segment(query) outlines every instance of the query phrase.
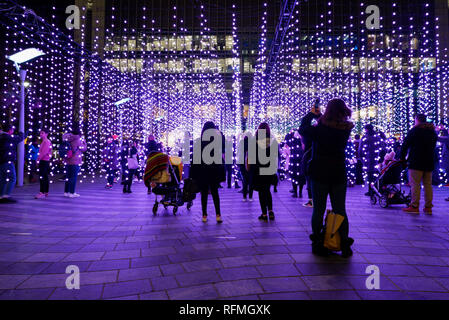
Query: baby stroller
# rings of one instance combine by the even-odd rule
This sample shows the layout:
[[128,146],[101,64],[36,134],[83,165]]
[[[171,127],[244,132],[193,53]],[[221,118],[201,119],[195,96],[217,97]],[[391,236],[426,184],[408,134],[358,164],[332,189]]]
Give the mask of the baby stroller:
[[[181,186],[183,166],[180,158],[176,157],[169,158],[167,155],[160,153],[151,153],[147,161],[147,167],[145,171],[145,182],[147,186],[152,183],[156,183],[157,184],[153,191],[155,195],[155,203],[152,210],[154,215],[156,215],[160,204],[163,205],[166,210],[169,207],[173,207],[173,215],[177,214],[179,207],[181,207],[187,202],[187,209],[190,210],[193,205],[193,199],[188,199],[186,202]],[[158,196],[163,196],[162,200],[158,202]]]
[[371,204],[374,205],[379,204],[382,208],[386,208],[392,205],[404,204],[409,205],[411,202],[411,192],[407,196],[402,187],[401,175],[405,168],[405,162],[395,160],[391,160],[381,172],[377,180],[370,185],[371,193]]

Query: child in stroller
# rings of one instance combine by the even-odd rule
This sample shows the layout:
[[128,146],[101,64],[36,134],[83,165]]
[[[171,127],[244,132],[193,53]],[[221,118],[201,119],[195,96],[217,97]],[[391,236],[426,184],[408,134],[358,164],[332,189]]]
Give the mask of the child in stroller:
[[[190,210],[193,205],[194,196],[186,197],[181,187],[183,170],[181,158],[177,157],[170,157],[162,153],[156,152],[152,152],[148,157],[144,180],[148,188],[149,184],[153,188],[153,192],[155,195],[155,203],[153,207],[153,214],[156,215],[159,205],[162,204],[166,210],[169,206],[173,206],[173,215],[176,215],[180,206],[181,207],[187,202],[187,209]],[[158,202],[158,196],[163,196],[162,200]]]
[[411,201],[411,197],[410,192],[407,196],[402,188],[401,176],[406,167],[405,163],[401,161],[395,160],[395,153],[393,152],[386,155],[385,160],[379,167],[379,176],[375,182],[370,185],[372,193],[371,198],[371,204],[375,206],[378,202],[382,208],[386,208],[391,205],[404,204],[408,205]]

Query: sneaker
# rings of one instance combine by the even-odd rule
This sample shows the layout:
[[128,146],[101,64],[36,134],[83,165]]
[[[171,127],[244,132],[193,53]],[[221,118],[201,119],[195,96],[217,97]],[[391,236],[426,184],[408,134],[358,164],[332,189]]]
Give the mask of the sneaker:
[[112,189],[112,185],[107,185],[106,184],[105,189]]
[[420,213],[419,208],[416,208],[412,206],[411,206],[407,208],[403,208],[402,210],[403,212],[412,213],[418,214]]
[[203,216],[202,218],[202,222],[205,223],[208,221],[208,217],[207,216]]
[[222,216],[217,216],[216,219],[217,223],[219,224],[223,223],[223,221],[221,217]]
[[303,207],[309,208],[313,208],[313,203],[310,199],[307,203],[303,204]]
[[73,193],[75,194],[71,194],[70,193],[69,198],[78,198],[81,196],[79,194]]
[[64,193],[64,197],[70,197],[70,193]]
[[46,198],[46,195],[44,193],[40,193],[36,195],[35,198],[36,199],[42,199]]
[[262,221],[268,221],[268,215],[266,215],[262,214],[258,219]]
[[424,208],[423,210],[425,214],[430,215],[434,214],[433,213],[433,212],[432,208]]
[[243,202],[247,202],[249,201],[245,198],[244,197]]
[[254,200],[255,199],[251,198],[250,197],[249,202],[254,202]]

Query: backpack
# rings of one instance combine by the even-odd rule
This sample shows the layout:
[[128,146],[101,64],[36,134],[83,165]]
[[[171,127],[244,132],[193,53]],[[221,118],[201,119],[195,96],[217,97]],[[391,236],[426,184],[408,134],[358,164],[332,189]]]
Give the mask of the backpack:
[[70,142],[65,140],[60,144],[59,149],[59,154],[60,156],[63,160],[70,159],[73,155],[72,147]]

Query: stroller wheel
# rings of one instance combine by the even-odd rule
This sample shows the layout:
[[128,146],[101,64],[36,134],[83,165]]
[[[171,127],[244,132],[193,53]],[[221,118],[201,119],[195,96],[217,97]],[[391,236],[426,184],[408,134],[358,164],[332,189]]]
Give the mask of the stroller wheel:
[[178,207],[176,205],[173,209],[173,215],[175,215],[175,217],[178,211]]
[[153,206],[153,214],[156,215],[157,213],[158,207],[158,203],[154,203],[156,204]]
[[373,206],[377,204],[377,199],[376,195],[371,195],[370,201]]
[[193,206],[193,202],[189,202],[187,205],[187,210],[189,210],[190,211]]
[[387,197],[383,196],[379,199],[379,204],[382,208],[386,208],[390,205],[389,204]]

